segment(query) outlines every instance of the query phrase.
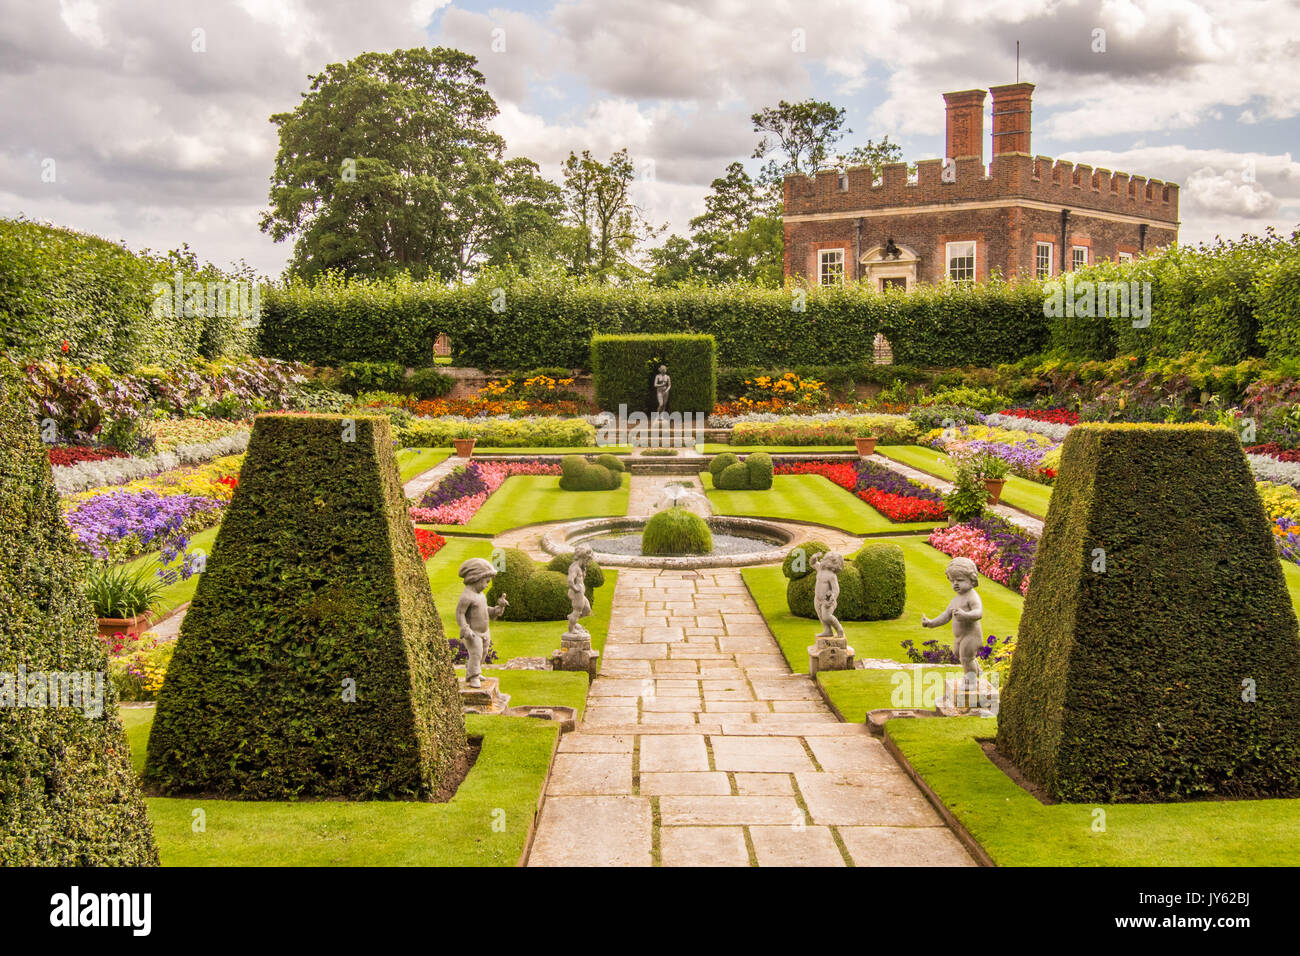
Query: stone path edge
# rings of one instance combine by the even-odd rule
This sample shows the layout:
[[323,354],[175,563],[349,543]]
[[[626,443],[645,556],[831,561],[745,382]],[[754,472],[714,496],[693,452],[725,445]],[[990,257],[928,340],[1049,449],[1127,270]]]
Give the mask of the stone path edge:
[[903,770],[909,776],[957,838],[981,867],[996,867],[997,865],[980,844],[946,805],[924,778],[914,767],[883,727],[881,737],[886,748]]
[[[554,737],[552,752],[548,761],[547,771],[538,794],[536,805],[528,823],[528,829],[522,851],[515,865],[518,868],[525,868],[531,853],[547,791],[549,787],[560,743],[564,733],[557,723],[557,732]],[[516,719],[531,719],[525,717]]]

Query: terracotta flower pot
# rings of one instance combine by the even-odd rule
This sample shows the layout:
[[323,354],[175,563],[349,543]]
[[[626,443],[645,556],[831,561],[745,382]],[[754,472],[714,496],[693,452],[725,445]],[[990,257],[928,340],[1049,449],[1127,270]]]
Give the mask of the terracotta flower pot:
[[113,618],[97,618],[98,628],[99,637],[110,637],[117,633],[143,633],[153,622],[153,617],[149,611],[132,618],[119,619]]
[[471,458],[476,441],[473,437],[468,439],[453,439],[453,443],[458,457],[467,458]]
[[873,454],[879,437],[873,436],[867,437],[858,437],[854,439],[858,454],[862,457],[868,457]]
[[997,504],[1000,500],[1000,496],[1006,483],[1006,479],[987,479],[983,482],[990,496],[993,504]]

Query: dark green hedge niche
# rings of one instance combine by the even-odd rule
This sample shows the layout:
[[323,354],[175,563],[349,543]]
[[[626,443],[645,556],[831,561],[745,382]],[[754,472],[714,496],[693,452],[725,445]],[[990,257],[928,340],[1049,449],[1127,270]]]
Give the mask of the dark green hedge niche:
[[711,412],[716,402],[717,344],[713,336],[698,334],[667,334],[663,335],[597,335],[592,337],[590,359],[597,407],[614,412],[626,404],[628,412],[653,412],[657,406],[653,382],[660,365],[666,365],[671,381],[667,411],[680,413]]

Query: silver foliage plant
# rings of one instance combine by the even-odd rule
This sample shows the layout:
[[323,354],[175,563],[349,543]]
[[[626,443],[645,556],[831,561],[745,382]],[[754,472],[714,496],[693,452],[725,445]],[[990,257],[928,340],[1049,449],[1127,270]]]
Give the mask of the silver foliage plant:
[[249,432],[241,432],[218,438],[210,442],[176,446],[174,450],[146,457],[115,458],[53,467],[55,489],[62,495],[72,494],[98,487],[117,485],[152,476],[185,465],[197,465],[223,456],[239,454],[246,450],[249,439]]

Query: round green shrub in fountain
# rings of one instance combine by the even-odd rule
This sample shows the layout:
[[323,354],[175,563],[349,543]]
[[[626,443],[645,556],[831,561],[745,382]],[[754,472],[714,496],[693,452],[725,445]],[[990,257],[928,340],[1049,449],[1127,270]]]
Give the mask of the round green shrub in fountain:
[[531,618],[535,620],[559,620],[567,617],[571,610],[571,604],[567,591],[567,577],[559,572],[547,569],[535,571],[524,583],[523,597]]
[[642,554],[658,556],[698,555],[711,553],[713,549],[711,532],[706,522],[697,515],[683,508],[672,508],[660,512],[651,517],[645,526],[642,537]]

